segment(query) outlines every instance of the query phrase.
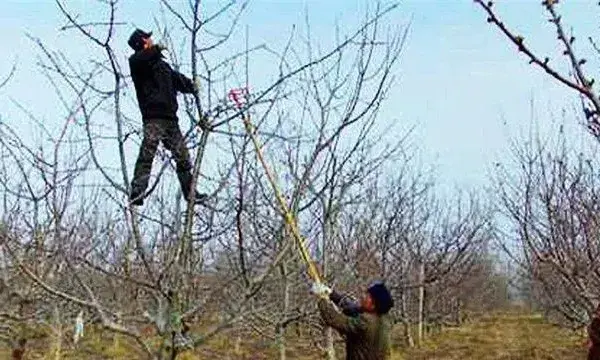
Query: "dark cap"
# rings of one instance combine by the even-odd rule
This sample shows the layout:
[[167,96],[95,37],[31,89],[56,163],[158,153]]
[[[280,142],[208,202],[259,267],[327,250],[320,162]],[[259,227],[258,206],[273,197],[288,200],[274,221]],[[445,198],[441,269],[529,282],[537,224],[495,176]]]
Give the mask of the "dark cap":
[[387,314],[392,307],[394,306],[394,302],[389,291],[385,285],[382,281],[375,281],[369,285],[367,290],[373,299],[376,309],[379,314]]
[[136,29],[130,36],[128,42],[129,46],[134,50],[137,51],[142,49],[144,44],[144,39],[151,37],[152,33],[153,32],[146,32],[140,29]]

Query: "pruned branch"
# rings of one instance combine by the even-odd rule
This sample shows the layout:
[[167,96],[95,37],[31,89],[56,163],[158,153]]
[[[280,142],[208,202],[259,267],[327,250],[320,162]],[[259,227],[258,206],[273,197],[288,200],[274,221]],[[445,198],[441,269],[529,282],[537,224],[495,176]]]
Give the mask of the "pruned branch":
[[583,71],[582,66],[586,63],[586,59],[581,59],[576,55],[573,45],[575,38],[567,36],[561,21],[561,17],[556,11],[556,0],[544,0],[542,4],[550,14],[549,22],[553,23],[556,29],[558,39],[564,47],[563,55],[569,57],[569,63],[575,74],[575,80],[571,79],[567,76],[561,74],[549,64],[549,57],[541,57],[535,54],[525,42],[525,37],[516,33],[508,28],[501,20],[493,9],[494,1],[478,0],[473,0],[485,10],[488,16],[487,21],[495,25],[517,48],[521,52],[528,58],[530,64],[534,64],[543,70],[556,80],[569,88],[574,90],[590,102],[593,106],[593,110],[584,109],[585,114],[590,124],[590,128],[596,137],[600,137],[600,118],[600,99],[593,89],[594,79],[588,80]]

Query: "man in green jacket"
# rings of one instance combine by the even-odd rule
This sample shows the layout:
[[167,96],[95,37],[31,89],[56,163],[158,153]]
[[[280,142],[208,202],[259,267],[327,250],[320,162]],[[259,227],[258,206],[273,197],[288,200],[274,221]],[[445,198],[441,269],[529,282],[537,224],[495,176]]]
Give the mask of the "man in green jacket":
[[[336,330],[345,338],[347,360],[387,360],[390,356],[389,332],[390,324],[387,314],[394,304],[390,293],[383,282],[378,281],[371,284],[367,289],[360,303],[353,300],[348,296],[338,293],[322,283],[317,282],[313,284],[311,292],[320,297],[318,305],[324,323]],[[343,312],[336,310],[332,303],[339,307]]]

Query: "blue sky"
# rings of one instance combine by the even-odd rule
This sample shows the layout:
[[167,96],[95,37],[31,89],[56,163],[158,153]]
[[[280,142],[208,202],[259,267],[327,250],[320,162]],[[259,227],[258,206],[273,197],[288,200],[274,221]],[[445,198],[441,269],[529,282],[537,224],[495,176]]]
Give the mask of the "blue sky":
[[[557,125],[553,116],[578,104],[573,93],[562,88],[538,69],[532,68],[500,34],[498,30],[487,23],[485,13],[470,0],[418,1],[402,1],[400,7],[387,20],[390,24],[405,25],[412,19],[412,26],[397,72],[397,82],[381,114],[399,124],[399,131],[417,125],[412,143],[419,148],[421,163],[434,167],[442,185],[447,188],[477,188],[488,183],[488,172],[493,162],[504,157],[508,149],[508,134],[517,134],[526,128],[531,118],[531,99],[535,101],[535,114],[545,132]],[[56,102],[48,92],[53,92],[35,65],[38,49],[25,37],[26,32],[41,37],[49,47],[60,49],[74,57],[85,55],[94,50],[79,36],[57,31],[64,21],[52,0],[5,0],[0,3],[0,26],[4,53],[0,60],[0,74],[8,72],[14,59],[19,59],[16,78],[0,92],[3,105],[0,116],[17,127],[23,116],[8,100],[15,99],[44,118],[50,124],[55,124]],[[278,47],[285,42],[293,24],[303,25],[304,9],[308,9],[314,37],[325,44],[333,40],[333,28],[336,23],[347,31],[355,28],[367,1],[331,0],[327,1],[253,1],[241,21],[241,26],[249,24],[252,43],[270,42]],[[532,42],[535,49],[561,64],[560,69],[566,69],[552,28],[545,19],[545,13],[538,1],[527,2],[515,1],[497,1],[496,8],[507,24],[523,33],[527,42]],[[154,27],[153,16],[159,16],[158,1],[144,1],[120,0],[118,20],[130,24],[118,28],[117,39],[123,43],[117,54],[124,60],[129,53],[126,40],[134,25],[149,29]],[[579,45],[589,53],[585,37],[597,35],[597,6],[594,1],[570,1],[560,5],[564,20],[574,26],[579,36]],[[84,20],[95,17],[101,8],[92,0],[66,1],[69,8],[81,10]],[[590,136],[582,131],[573,118],[568,118],[567,127],[575,140],[586,142]],[[587,69],[593,69],[597,62],[589,58]],[[209,6],[217,3],[208,1]]]

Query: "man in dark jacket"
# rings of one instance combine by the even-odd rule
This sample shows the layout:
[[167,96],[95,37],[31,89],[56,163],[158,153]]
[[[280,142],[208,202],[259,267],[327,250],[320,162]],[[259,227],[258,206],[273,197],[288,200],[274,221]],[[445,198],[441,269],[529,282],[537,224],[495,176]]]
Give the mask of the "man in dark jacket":
[[151,38],[152,33],[136,29],[131,35],[128,41],[129,46],[136,52],[129,59],[130,72],[132,77],[143,122],[143,139],[136,163],[131,187],[130,200],[133,205],[142,205],[145,191],[148,186],[152,165],[159,142],[162,142],[166,149],[170,151],[176,162],[176,171],[185,200],[200,203],[206,199],[206,194],[201,194],[192,189],[192,167],[187,147],[178,124],[177,112],[178,108],[177,97],[177,92],[186,93],[195,93],[196,85],[188,78],[174,70],[170,66],[164,59],[162,52],[165,48],[159,44],[155,45]]
[[[388,360],[390,355],[389,332],[390,323],[387,318],[387,314],[394,304],[392,297],[383,282],[378,281],[371,284],[367,289],[361,302],[357,303],[348,296],[338,293],[325,285],[317,282],[313,284],[312,292],[322,298],[317,303],[324,323],[336,330],[345,338],[347,360]],[[342,314],[333,307],[332,302],[342,310]]]

